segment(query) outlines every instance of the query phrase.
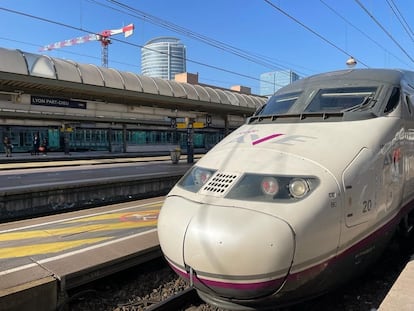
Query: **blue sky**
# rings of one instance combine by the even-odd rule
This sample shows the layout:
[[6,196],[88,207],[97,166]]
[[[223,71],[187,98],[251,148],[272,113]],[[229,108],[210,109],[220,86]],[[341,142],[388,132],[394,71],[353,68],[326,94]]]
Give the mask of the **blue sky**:
[[[44,0],[40,1],[26,0],[2,0],[0,6],[0,47],[47,55],[58,58],[70,59],[80,63],[101,64],[101,48],[99,42],[92,42],[45,52],[38,51],[41,46],[108,29],[117,29],[130,23],[135,24],[135,33],[128,38],[118,35],[112,37],[112,43],[109,47],[109,67],[124,71],[140,73],[140,49],[148,41],[159,36],[173,36],[180,39],[187,49],[187,72],[198,73],[200,82],[225,87],[240,85],[251,87],[254,93],[258,93],[260,74],[279,69],[290,69],[302,76],[346,68],[345,62],[350,54],[358,60],[357,68],[401,68],[414,70],[414,34],[408,35],[390,7],[398,10],[408,23],[409,29],[414,30],[412,15],[414,11],[414,1],[408,0],[256,0],[212,0],[206,1],[190,0],[121,0],[117,1],[97,0]],[[203,36],[209,44],[193,37]],[[212,46],[213,39],[221,48]],[[227,52],[229,48],[238,50],[234,53]],[[155,18],[156,22],[149,20],[148,16]],[[165,22],[171,25],[168,29],[164,26]],[[243,53],[244,58],[235,54]],[[181,31],[172,30],[171,26]],[[225,43],[228,48],[222,48]]]

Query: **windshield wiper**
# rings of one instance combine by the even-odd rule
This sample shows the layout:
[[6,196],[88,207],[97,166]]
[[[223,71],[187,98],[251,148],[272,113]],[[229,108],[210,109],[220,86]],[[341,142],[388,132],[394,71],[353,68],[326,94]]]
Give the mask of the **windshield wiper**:
[[351,112],[361,110],[363,110],[361,109],[367,107],[369,103],[373,103],[373,104],[369,106],[372,107],[374,103],[375,105],[376,100],[372,100],[374,99],[370,96],[368,96],[364,98],[363,102],[357,105],[353,106],[352,107],[341,110],[340,112]]

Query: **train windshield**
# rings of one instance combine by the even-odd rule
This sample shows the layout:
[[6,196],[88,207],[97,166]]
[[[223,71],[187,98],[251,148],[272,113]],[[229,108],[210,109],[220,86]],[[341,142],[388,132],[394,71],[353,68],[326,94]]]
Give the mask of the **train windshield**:
[[343,112],[371,107],[373,103],[373,100],[377,87],[344,87],[342,88],[320,89],[304,110],[304,112]]
[[353,111],[365,110],[373,107],[376,102],[374,98],[378,88],[377,86],[355,87],[348,86],[342,87],[316,89],[309,89],[298,92],[276,94],[270,98],[265,106],[255,114],[260,115],[285,115],[292,114],[315,113],[339,113]]
[[272,96],[264,107],[260,114],[269,115],[279,114],[283,114],[287,113],[296,102],[301,94],[301,92],[294,92],[296,93],[292,93],[277,95]]

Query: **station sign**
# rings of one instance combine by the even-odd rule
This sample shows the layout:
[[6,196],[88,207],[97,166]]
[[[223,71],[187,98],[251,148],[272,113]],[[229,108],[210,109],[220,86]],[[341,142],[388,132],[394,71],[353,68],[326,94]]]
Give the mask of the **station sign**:
[[75,100],[66,99],[50,97],[42,96],[33,96],[32,94],[31,99],[31,105],[53,106],[54,107],[66,108],[87,109],[87,102],[86,102]]
[[62,125],[60,129],[60,132],[73,132],[73,128],[70,126],[68,126]]
[[176,126],[178,129],[183,129],[187,128],[187,123],[182,122],[178,122],[177,121]]
[[[176,125],[177,128],[180,129],[184,129],[188,128],[188,123],[182,122],[177,122]],[[204,128],[205,126],[203,122],[193,122],[192,124],[192,128]]]
[[203,122],[193,122],[193,128],[204,128],[205,126]]

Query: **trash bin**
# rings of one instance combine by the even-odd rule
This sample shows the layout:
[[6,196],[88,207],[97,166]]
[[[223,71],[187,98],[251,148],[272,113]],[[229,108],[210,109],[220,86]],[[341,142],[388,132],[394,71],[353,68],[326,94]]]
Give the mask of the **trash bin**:
[[181,150],[180,148],[176,148],[172,150],[171,149],[170,154],[171,160],[173,164],[177,164],[179,162],[181,155]]

